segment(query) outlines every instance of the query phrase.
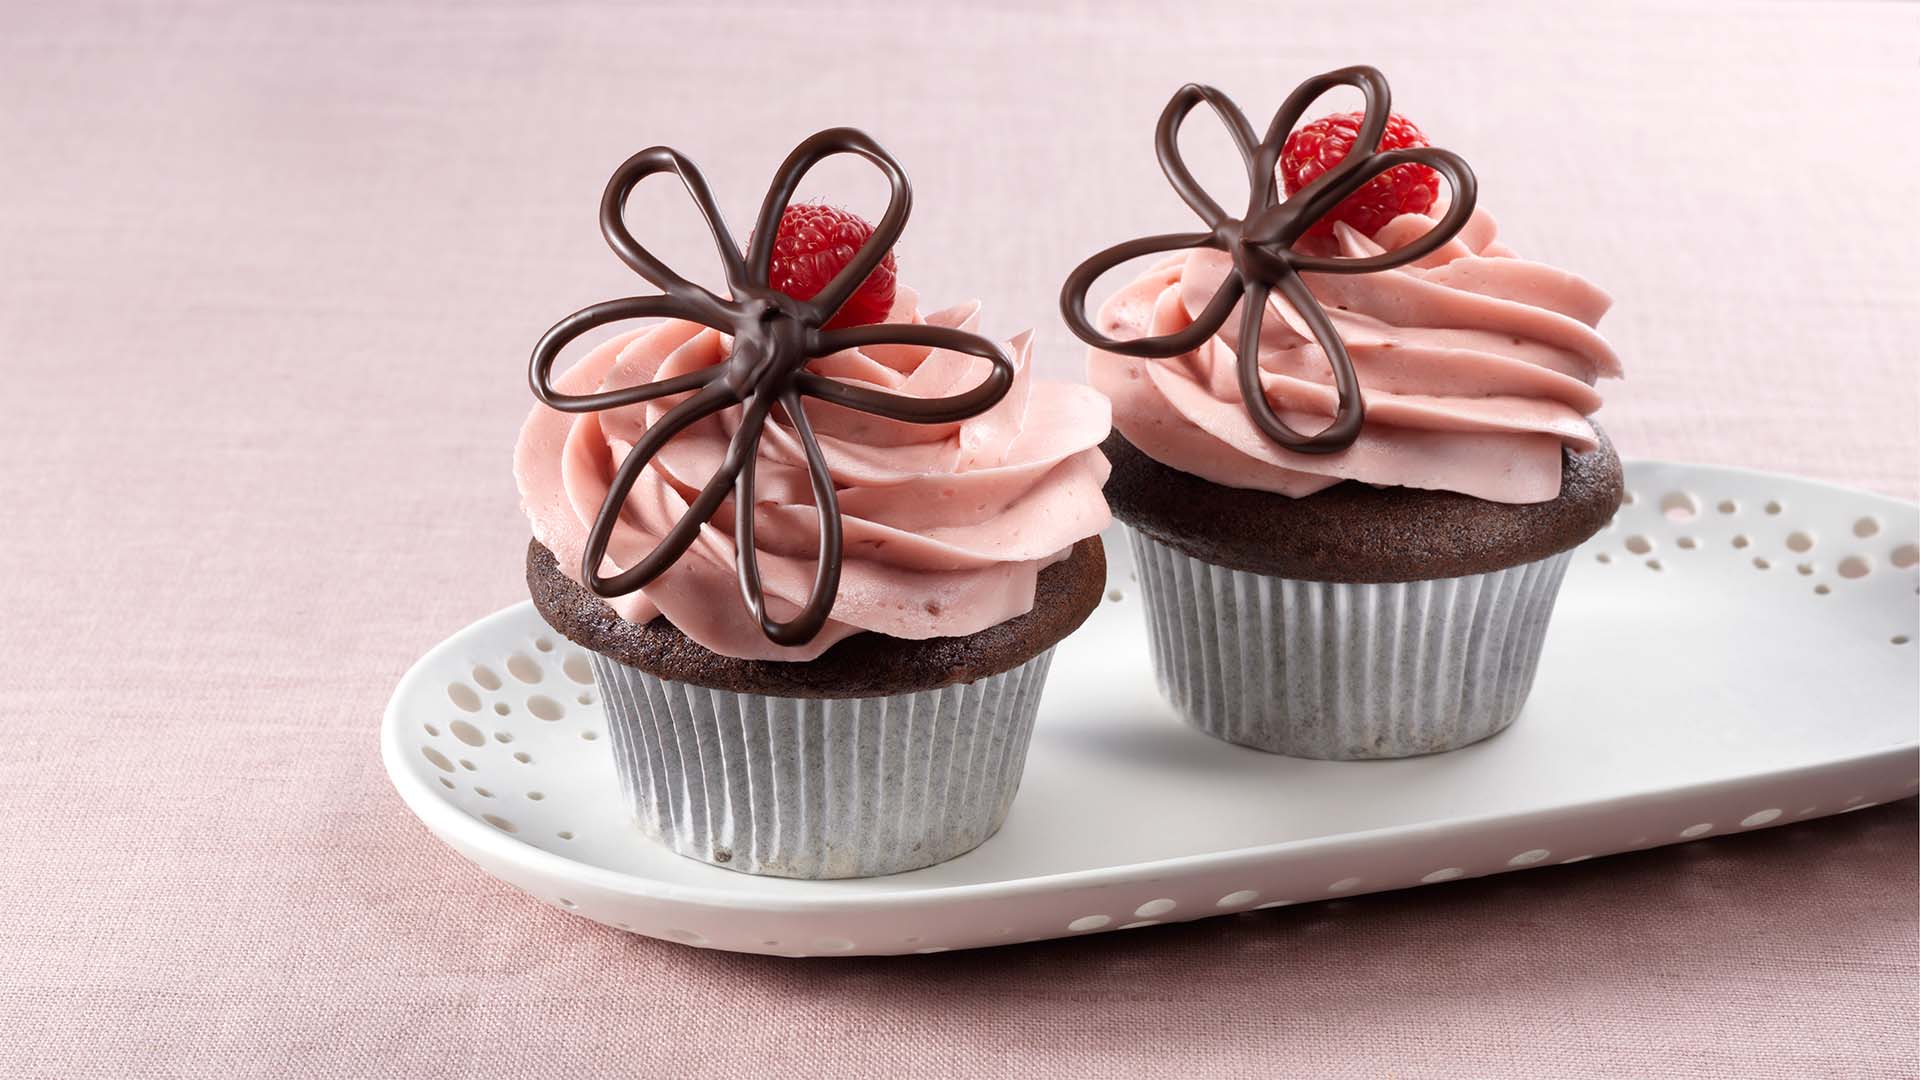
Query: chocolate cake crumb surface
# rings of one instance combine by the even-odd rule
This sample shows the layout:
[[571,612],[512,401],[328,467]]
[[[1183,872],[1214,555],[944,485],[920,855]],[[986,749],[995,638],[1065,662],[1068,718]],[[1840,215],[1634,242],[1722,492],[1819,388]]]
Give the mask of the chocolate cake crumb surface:
[[1369,485],[1349,480],[1302,498],[1220,485],[1165,465],[1147,456],[1115,431],[1101,447],[1113,467],[1105,491],[1115,517],[1156,540],[1194,558],[1227,568],[1298,580],[1347,583],[1385,583],[1458,577],[1490,572],[1542,559],[1580,544],[1605,526],[1620,504],[1624,483],[1619,457],[1602,431],[1598,448],[1582,454],[1564,452],[1562,491],[1554,501],[1530,504],[1497,503],[1453,492]]
[[1014,668],[1052,646],[1086,620],[1099,604],[1107,581],[1104,551],[1098,536],[1077,542],[1068,558],[1039,572],[1034,605],[1027,613],[968,636],[910,640],[867,632],[840,641],[814,660],[802,662],[747,660],[717,654],[693,641],[662,616],[640,625],[621,618],[600,598],[561,571],[552,552],[535,539],[527,548],[526,579],[535,606],[551,626],[574,643],[657,677],[724,691],[799,698],[859,698],[914,692],[981,679]]

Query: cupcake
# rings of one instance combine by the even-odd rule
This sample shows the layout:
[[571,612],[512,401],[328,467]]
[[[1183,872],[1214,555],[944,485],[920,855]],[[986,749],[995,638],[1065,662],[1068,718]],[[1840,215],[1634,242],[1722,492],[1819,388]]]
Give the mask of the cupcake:
[[[1381,73],[1361,66],[1315,77],[1290,96],[1260,142],[1240,110],[1213,88],[1186,86],[1162,114],[1157,141],[1163,169],[1207,230],[1122,243],[1079,266],[1061,294],[1064,316],[1091,348],[1088,378],[1113,401],[1108,500],[1129,531],[1147,607],[1157,682],[1187,722],[1212,736],[1267,751],[1323,759],[1394,758],[1456,749],[1500,732],[1516,719],[1527,696],[1570,551],[1606,524],[1622,498],[1621,463],[1589,416],[1600,407],[1595,381],[1622,374],[1617,356],[1594,328],[1611,301],[1583,278],[1522,257],[1498,239],[1469,167],[1391,111]],[[1200,102],[1220,116],[1247,162],[1253,195],[1243,218],[1229,217],[1185,170],[1176,140],[1181,121]],[[1089,286],[1119,264],[1155,253],[1163,256],[1087,316]],[[1367,109],[1296,126],[1312,101],[1339,84],[1361,89]]]
[[[732,870],[797,878],[861,877],[905,871],[959,856],[997,831],[1015,795],[1054,646],[1096,608],[1105,585],[1106,462],[1098,446],[1111,429],[1108,403],[1090,387],[1033,378],[1028,333],[999,344],[978,335],[979,303],[923,313],[912,290],[896,284],[893,251],[911,195],[899,166],[864,134],[839,128],[809,138],[781,168],[744,254],[728,232],[697,169],[664,147],[641,152],[614,174],[600,216],[613,250],[665,294],[595,305],[561,321],[534,350],[531,378],[539,403],[521,429],[513,467],[533,535],[525,566],[534,604],[557,631],[589,651],[622,788],[640,828],[679,854]],[[685,281],[636,243],[623,222],[625,198],[642,176],[677,171],[714,232],[732,295],[720,297]],[[887,174],[894,192],[878,227],[829,206],[789,204],[796,184],[815,161],[838,152],[861,155]],[[556,376],[559,349],[602,325],[643,316],[660,319],[604,340]]]

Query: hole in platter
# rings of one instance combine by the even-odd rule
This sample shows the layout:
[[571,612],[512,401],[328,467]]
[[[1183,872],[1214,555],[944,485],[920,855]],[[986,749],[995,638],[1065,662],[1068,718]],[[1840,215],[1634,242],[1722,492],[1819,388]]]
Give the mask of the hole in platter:
[[526,752],[515,752],[512,757],[518,762],[524,764],[530,763],[532,759]]
[[1107,597],[1110,602],[1120,602],[1124,600],[1124,595],[1120,589],[1113,589],[1108,592]]
[[437,737],[440,733],[439,729],[431,724],[423,724],[423,730],[430,736]]
[[1238,890],[1221,897],[1216,903],[1217,907],[1225,908],[1239,906],[1252,902],[1260,895],[1257,890]]
[[842,938],[829,937],[819,939],[814,942],[814,948],[821,952],[848,952],[855,948],[855,942]]
[[509,673],[522,682],[531,684],[541,682],[543,675],[538,664],[521,653],[514,653],[507,661],[506,665]]
[[453,682],[448,685],[447,692],[450,699],[457,707],[467,712],[477,712],[481,704],[478,694],[470,687],[460,682]]
[[1420,882],[1429,884],[1450,881],[1464,876],[1464,869],[1456,867],[1448,867],[1433,871],[1421,877]]
[[1508,860],[1508,865],[1514,867],[1533,865],[1545,860],[1550,856],[1551,852],[1546,849],[1533,849],[1515,855]]
[[1814,548],[1814,539],[1810,533],[1797,530],[1789,535],[1786,540],[1786,545],[1789,550],[1798,553],[1804,553]]
[[452,781],[444,777],[437,778],[442,786],[449,790],[455,790],[456,786]]
[[535,716],[544,721],[558,721],[564,714],[564,707],[557,701],[544,695],[535,694],[529,697],[526,702],[527,709]]
[[1763,509],[1766,514],[1776,516],[1782,513],[1784,509],[1783,504],[1777,500],[1770,500],[1765,505]]
[[511,707],[505,702],[499,702],[494,705],[494,711],[497,715],[504,716],[510,715],[511,711]]
[[594,702],[593,694],[587,693],[581,693],[576,699],[578,703],[584,706],[591,706]]
[[1688,536],[1681,536],[1676,542],[1678,547],[1685,550],[1695,550],[1698,546],[1698,542],[1694,537]]
[[1910,636],[1903,634],[1899,634],[1890,638],[1890,643],[1896,646],[1908,644],[1911,640]]
[[1084,932],[1104,928],[1113,921],[1109,916],[1096,914],[1073,919],[1068,925],[1069,930],[1075,932]]
[[453,735],[463,743],[470,746],[481,746],[485,744],[487,738],[478,728],[464,720],[455,720],[449,726]]
[[1596,554],[1596,562],[1603,564],[1610,564],[1613,560],[1609,553],[1603,551]]
[[1624,540],[1624,545],[1629,552],[1636,555],[1646,555],[1652,551],[1654,545],[1648,537],[1636,534],[1628,537]]
[[1871,571],[1871,562],[1866,556],[1858,555],[1849,555],[1838,564],[1837,571],[1842,578],[1849,579],[1858,579],[1867,576]]
[[1668,520],[1678,522],[1691,520],[1699,514],[1699,502],[1690,494],[1679,490],[1662,495],[1659,505],[1661,512]]
[[579,684],[590,684],[592,680],[591,668],[587,659],[584,654],[576,652],[568,655],[563,661],[562,670],[569,679]]
[[422,747],[422,754],[429,762],[442,771],[450,773],[454,771],[454,765],[447,757],[434,747]]
[[595,741],[598,737],[597,731],[589,730],[584,730],[579,734],[583,740],[590,741]]
[[1782,810],[1775,808],[1769,808],[1749,815],[1741,820],[1740,825],[1750,828],[1766,824],[1779,818],[1782,814]]
[[1763,557],[1755,557],[1753,560],[1754,567],[1761,570],[1767,570],[1771,568],[1771,563]]
[[1731,542],[1733,547],[1737,549],[1743,549],[1749,546],[1751,541],[1744,533],[1733,537]]
[[1337,893],[1350,891],[1362,883],[1362,879],[1358,877],[1347,877],[1335,881],[1328,886],[1328,891]]
[[562,897],[558,899],[558,903],[563,907],[569,910],[577,909],[577,904],[571,899]]
[[554,645],[551,639],[544,637],[536,639],[534,643],[536,650],[543,652],[549,652],[553,650]]
[[1867,516],[1857,519],[1852,528],[1855,537],[1866,538],[1871,537],[1879,533],[1881,527],[1878,519],[1871,516]]
[[495,740],[503,744],[511,743],[514,737],[509,733],[503,731],[494,733]]
[[529,791],[525,796],[531,801],[540,801],[545,798],[544,794],[539,791]]
[[1153,918],[1171,911],[1177,906],[1177,902],[1168,898],[1161,898],[1146,902],[1135,909],[1134,915],[1141,918]]
[[1646,559],[1645,565],[1650,569],[1655,571],[1659,571],[1663,569],[1663,565],[1659,559],[1655,558]]
[[562,830],[557,833],[558,837],[563,840],[573,840],[575,834],[569,830]]
[[511,822],[504,818],[494,814],[482,814],[482,820],[500,830],[510,834],[517,833],[517,827]]
[[1831,587],[1824,583],[1815,585],[1813,592],[1817,595],[1824,596],[1831,593]]
[[1890,562],[1894,567],[1904,569],[1920,564],[1920,545],[1909,543],[1897,547],[1890,553]]
[[1695,838],[1706,834],[1712,831],[1713,827],[1712,823],[1698,823],[1689,826],[1680,831],[1678,835],[1682,838]]
[[457,760],[460,767],[468,771],[476,771],[476,766],[468,759],[462,758]]
[[472,672],[473,681],[483,688],[490,691],[496,691],[501,688],[502,682],[499,676],[491,669],[484,665],[477,665]]
[[492,798],[493,796],[489,789],[482,787],[477,787],[474,789],[476,794],[483,798]]
[[1738,512],[1738,505],[1736,501],[1732,499],[1723,499],[1717,504],[1717,508],[1720,513],[1730,515]]
[[1796,565],[1796,572],[1803,576],[1811,576],[1816,570],[1815,564],[1808,562],[1803,562]]
[[1637,496],[1635,492],[1630,489],[1623,491],[1621,506],[1633,506],[1637,501]]

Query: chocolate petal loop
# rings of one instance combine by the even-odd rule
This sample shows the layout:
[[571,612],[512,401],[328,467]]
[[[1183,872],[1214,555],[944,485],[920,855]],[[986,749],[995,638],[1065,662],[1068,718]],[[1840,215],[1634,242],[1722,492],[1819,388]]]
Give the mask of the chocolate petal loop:
[[649,426],[622,461],[589,533],[584,556],[583,574],[590,588],[601,596],[620,595],[644,587],[681,556],[697,536],[699,527],[712,517],[733,479],[724,468],[706,485],[687,510],[650,553],[633,566],[608,579],[601,576],[598,571],[627,498],[644,467],[670,439],[688,427],[729,407],[734,401],[724,384],[715,382],[679,404]]
[[1152,236],[1115,244],[1078,265],[1067,277],[1060,299],[1061,315],[1076,336],[1096,348],[1122,355],[1149,357],[1175,356],[1188,352],[1220,329],[1245,287],[1238,275],[1230,275],[1197,319],[1188,327],[1171,335],[1122,340],[1111,338],[1094,328],[1088,316],[1088,293],[1095,282],[1111,270],[1131,260],[1146,255],[1201,248],[1224,250],[1224,243],[1211,233],[1186,233]]
[[815,572],[808,599],[798,614],[786,622],[774,620],[767,614],[764,588],[760,577],[754,531],[754,464],[749,460],[735,482],[735,532],[741,594],[749,613],[760,625],[765,636],[777,644],[797,645],[813,639],[823,627],[838,589],[843,559],[842,521],[833,480],[797,393],[790,391],[779,401],[801,442],[807,462],[818,526]]
[[748,281],[740,250],[724,222],[702,173],[678,151],[657,145],[634,154],[614,172],[603,194],[599,215],[602,234],[617,256],[644,279],[697,309],[706,308],[709,317],[693,319],[709,326],[725,316],[726,302],[670,269],[636,240],[625,223],[625,204],[632,191],[644,178],[667,170],[676,174],[689,193],[713,237],[729,288],[738,297]]
[[1156,128],[1156,152],[1162,171],[1180,198],[1213,230],[1231,218],[1197,181],[1187,166],[1178,142],[1178,136],[1186,118],[1198,104],[1205,102],[1220,119],[1249,173],[1250,182],[1257,188],[1254,168],[1257,157],[1254,131],[1244,114],[1234,102],[1216,88],[1199,84],[1188,84],[1178,90],[1163,110]]
[[1477,181],[1471,170],[1459,156],[1449,151],[1430,147],[1395,150],[1375,155],[1367,161],[1355,189],[1390,169],[1408,164],[1419,164],[1432,168],[1447,180],[1451,191],[1450,203],[1442,217],[1415,241],[1379,255],[1357,258],[1292,253],[1290,262],[1297,271],[1339,274],[1362,274],[1395,269],[1414,263],[1449,243],[1467,223],[1477,202]]
[[904,171],[897,161],[865,133],[849,128],[833,128],[814,134],[794,149],[778,170],[761,208],[747,262],[748,281],[760,288],[768,287],[778,225],[800,181],[819,162],[833,156],[849,154],[864,158],[878,167],[890,185],[888,204],[872,233],[850,261],[804,306],[816,317],[815,325],[825,325],[852,296],[897,242],[911,209],[911,188]]
[[[1297,217],[1307,218],[1303,226],[1310,225],[1364,182],[1348,184],[1378,147],[1390,117],[1391,93],[1383,74],[1370,66],[1358,65],[1314,76],[1295,88],[1276,111],[1260,147],[1258,167],[1262,176],[1272,182],[1286,139],[1315,101],[1339,86],[1352,86],[1362,91],[1365,111],[1354,151],[1284,201],[1301,206]],[[1272,197],[1249,209],[1249,217],[1273,201]],[[1318,202],[1333,189],[1340,190],[1322,205]]]
[[551,385],[551,367],[562,349],[587,331],[612,322],[648,317],[684,317],[685,310],[675,298],[664,296],[628,297],[596,304],[565,317],[544,335],[534,349],[528,380],[537,400],[560,412],[577,413],[599,411],[657,399],[704,386],[719,375],[718,368],[703,369],[662,381],[586,395],[562,394]]
[[987,360],[992,365],[984,381],[970,390],[940,398],[919,398],[850,385],[812,372],[800,373],[795,386],[804,394],[888,419],[911,423],[947,423],[979,415],[996,404],[1011,388],[1015,373],[1013,362],[1001,346],[977,335],[944,327],[897,324],[875,324],[820,333],[819,346],[826,355],[846,349],[878,345],[926,346],[960,352]]

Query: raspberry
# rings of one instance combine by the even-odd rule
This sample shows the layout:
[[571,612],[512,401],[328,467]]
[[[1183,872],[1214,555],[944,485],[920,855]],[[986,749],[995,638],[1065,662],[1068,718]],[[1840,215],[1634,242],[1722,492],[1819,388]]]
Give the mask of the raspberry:
[[[1439,197],[1439,176],[1432,168],[1409,163],[1384,172],[1344,200],[1309,229],[1307,235],[1329,236],[1336,220],[1343,221],[1370,237],[1400,213],[1425,213]],[[1329,115],[1291,132],[1283,147],[1279,168],[1287,194],[1291,195],[1346,158],[1357,141],[1364,114],[1358,113]],[[1378,149],[1386,150],[1431,145],[1415,123],[1396,113],[1390,115]]]
[[[860,217],[834,207],[818,204],[788,205],[777,228],[770,277],[771,287],[797,300],[812,300],[852,258],[873,233],[873,226]],[[892,310],[896,286],[896,259],[891,250],[823,329],[834,329],[883,322]]]

